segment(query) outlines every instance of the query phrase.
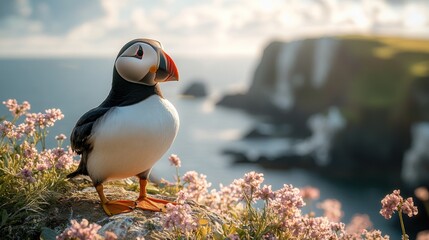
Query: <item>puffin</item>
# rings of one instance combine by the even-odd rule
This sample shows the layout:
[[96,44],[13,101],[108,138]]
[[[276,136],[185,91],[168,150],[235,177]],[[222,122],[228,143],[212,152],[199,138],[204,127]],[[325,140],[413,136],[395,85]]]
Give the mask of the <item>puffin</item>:
[[[146,187],[151,170],[154,165],[170,147],[176,137],[179,127],[179,116],[175,108],[162,94],[159,83],[180,80],[176,65],[172,59],[164,50],[160,42],[155,40],[142,38],[132,40],[124,45],[119,52],[114,63],[112,83],[110,92],[106,98],[99,106],[88,111],[78,120],[72,131],[70,139],[72,149],[81,156],[81,160],[76,170],[66,177],[73,178],[79,175],[89,176],[99,196],[102,207],[108,216],[129,212],[136,208],[152,211],[164,211],[168,201],[149,197],[146,192]],[[103,191],[103,183],[110,180],[128,178],[136,175],[139,180],[140,190],[138,199],[134,201],[128,200],[108,200]]]

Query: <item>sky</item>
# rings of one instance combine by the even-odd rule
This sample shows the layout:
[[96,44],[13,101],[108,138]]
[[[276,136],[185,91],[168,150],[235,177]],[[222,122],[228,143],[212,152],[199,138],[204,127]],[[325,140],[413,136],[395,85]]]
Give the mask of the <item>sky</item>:
[[260,0],[88,0],[1,0],[0,5],[0,57],[6,58],[13,57],[99,57],[116,55],[117,51],[127,42],[135,38],[143,37],[156,39],[162,42],[169,55],[192,56],[257,56],[271,40],[290,40],[298,38],[350,33],[399,35],[410,37],[429,38],[429,0]]

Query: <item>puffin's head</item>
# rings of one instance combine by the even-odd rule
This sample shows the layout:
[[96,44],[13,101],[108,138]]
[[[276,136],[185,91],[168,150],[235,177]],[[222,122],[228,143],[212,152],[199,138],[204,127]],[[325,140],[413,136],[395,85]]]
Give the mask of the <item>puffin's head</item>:
[[165,53],[160,42],[150,39],[135,39],[124,45],[124,47],[119,52],[115,62],[115,66],[116,70],[121,77],[127,81],[134,83],[149,85],[154,85],[159,82],[163,82],[177,80],[179,79],[177,67],[169,55]]

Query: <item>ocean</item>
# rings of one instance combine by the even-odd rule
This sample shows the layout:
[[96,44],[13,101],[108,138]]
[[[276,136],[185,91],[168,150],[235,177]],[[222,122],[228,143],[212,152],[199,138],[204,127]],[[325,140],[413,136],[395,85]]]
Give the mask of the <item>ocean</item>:
[[[168,163],[168,155],[177,154],[182,160],[181,174],[191,170],[207,175],[207,180],[212,183],[212,187],[219,188],[219,184],[227,185],[237,178],[241,178],[246,172],[255,171],[264,173],[265,184],[271,184],[275,190],[286,184],[292,184],[296,187],[313,186],[321,190],[321,200],[332,198],[341,201],[344,214],[343,222],[348,223],[354,214],[368,214],[376,229],[380,229],[383,233],[391,235],[391,239],[400,239],[399,223],[394,219],[388,222],[378,213],[381,207],[380,200],[394,189],[385,189],[378,186],[363,186],[324,179],[317,174],[299,169],[283,170],[264,169],[256,165],[248,164],[234,165],[228,157],[222,154],[222,150],[237,143],[242,145],[265,144],[256,142],[247,143],[240,140],[241,136],[252,128],[258,119],[241,111],[215,106],[215,102],[224,93],[234,91],[245,91],[250,83],[257,59],[236,58],[200,59],[179,58],[175,59],[181,78],[180,82],[168,82],[161,85],[165,97],[171,101],[179,113],[181,124],[178,136],[170,149],[155,166],[152,173],[156,177],[174,181],[175,169]],[[27,100],[32,104],[31,112],[38,112],[48,108],[60,108],[66,117],[60,121],[50,130],[50,143],[54,145],[54,136],[63,133],[69,135],[78,118],[85,112],[101,103],[109,92],[114,60],[101,58],[87,59],[69,58],[71,59],[0,59],[0,102],[13,97],[20,102]],[[193,99],[181,97],[180,93],[193,81],[201,81],[206,83],[211,96],[204,99]],[[0,106],[0,117],[7,115],[7,109]],[[265,143],[266,149],[270,152],[270,144]]]

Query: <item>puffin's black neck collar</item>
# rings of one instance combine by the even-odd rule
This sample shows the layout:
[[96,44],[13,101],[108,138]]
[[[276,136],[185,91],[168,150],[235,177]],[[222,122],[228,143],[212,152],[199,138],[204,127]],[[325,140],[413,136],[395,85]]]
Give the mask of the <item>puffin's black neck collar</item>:
[[99,107],[107,107],[124,106],[128,106],[140,102],[153,95],[158,95],[162,97],[162,95],[158,84],[151,86],[129,82],[125,80],[120,81],[113,81],[111,90],[109,94],[105,100]]

